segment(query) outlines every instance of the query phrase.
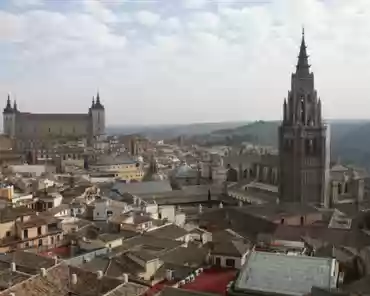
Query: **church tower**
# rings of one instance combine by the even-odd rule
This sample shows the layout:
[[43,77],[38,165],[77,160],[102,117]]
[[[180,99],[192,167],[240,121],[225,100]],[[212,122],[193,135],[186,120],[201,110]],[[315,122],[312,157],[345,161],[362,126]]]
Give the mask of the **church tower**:
[[16,103],[14,101],[14,109],[11,104],[10,94],[8,94],[8,96],[5,108],[3,110],[3,130],[4,134],[14,139],[15,135],[16,115],[17,111],[18,112]]
[[328,186],[330,169],[330,131],[329,126],[325,125],[322,120],[321,100],[318,97],[314,85],[314,75],[310,70],[306,48],[304,32],[303,30],[302,37],[296,70],[291,77],[291,88],[283,104],[283,120],[279,130],[280,183],[279,187],[280,201],[285,202],[295,202],[315,204],[327,207],[329,200]]
[[94,138],[100,135],[106,134],[105,133],[105,109],[103,105],[100,100],[100,95],[98,91],[96,98],[96,100],[93,99],[92,104],[89,111],[91,115],[91,125],[92,135]]

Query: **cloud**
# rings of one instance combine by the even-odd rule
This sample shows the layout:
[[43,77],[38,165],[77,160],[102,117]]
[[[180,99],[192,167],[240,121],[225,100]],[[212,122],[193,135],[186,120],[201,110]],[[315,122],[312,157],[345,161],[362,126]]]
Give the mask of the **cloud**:
[[94,16],[97,20],[104,22],[112,23],[117,21],[117,16],[108,8],[104,2],[97,0],[82,0],[83,5],[86,11],[87,12]]
[[290,74],[294,69],[300,41],[301,26],[305,25],[310,60],[316,79],[315,83],[324,104],[325,115],[331,117],[367,117],[370,103],[362,100],[370,94],[370,86],[367,81],[370,74],[370,6],[369,0],[343,1],[300,0],[298,5],[296,0],[280,0],[262,1],[257,5],[241,1],[211,9],[208,1],[186,2],[172,11],[142,3],[138,6],[129,1],[117,6],[104,2],[86,0],[73,10],[60,11],[56,8],[47,6],[31,7],[17,12],[0,10],[0,44],[1,50],[0,91],[5,95],[9,89],[17,93],[20,108],[32,111],[39,108],[43,112],[79,110],[83,112],[98,86],[107,109],[108,123],[136,123],[271,119],[281,118],[281,103],[290,86]]
[[159,22],[160,18],[161,17],[157,14],[150,11],[142,10],[136,14],[136,19],[139,24],[146,26],[151,27],[155,25]]
[[12,4],[18,7],[23,8],[31,6],[40,6],[44,5],[44,0],[11,0]]
[[208,1],[209,0],[184,0],[184,2],[183,3],[185,8],[190,9],[199,9],[203,8],[207,5]]

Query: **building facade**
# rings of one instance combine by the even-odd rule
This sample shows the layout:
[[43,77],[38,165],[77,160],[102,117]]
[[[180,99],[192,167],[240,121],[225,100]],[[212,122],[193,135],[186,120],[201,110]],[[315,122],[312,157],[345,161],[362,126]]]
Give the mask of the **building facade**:
[[288,97],[284,100],[283,109],[283,121],[279,129],[279,152],[280,172],[279,193],[281,201],[292,202],[311,203],[323,206],[329,206],[329,200],[330,156],[330,138],[329,127],[322,120],[321,100],[317,95],[314,85],[314,75],[310,70],[306,48],[305,40],[303,31],[296,72],[292,74],[291,81],[291,89],[288,93]]
[[19,111],[16,101],[12,105],[10,95],[8,95],[7,103],[3,111],[3,124],[4,134],[16,140],[17,148],[23,151],[36,149],[59,140],[63,138],[68,139],[78,139],[85,138],[90,142],[96,137],[105,133],[105,109],[100,100],[99,92],[94,100],[93,98],[92,104],[85,114],[39,114]]

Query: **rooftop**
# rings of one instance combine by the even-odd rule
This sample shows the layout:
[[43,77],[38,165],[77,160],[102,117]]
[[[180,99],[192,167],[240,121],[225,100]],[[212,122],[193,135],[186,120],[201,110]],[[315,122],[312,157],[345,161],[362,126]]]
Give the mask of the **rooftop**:
[[320,258],[304,256],[291,256],[282,254],[259,252],[252,252],[249,256],[235,283],[235,290],[253,291],[256,293],[274,293],[289,295],[302,295],[310,293],[312,286],[324,288],[332,288],[336,287],[336,280],[334,276],[335,259],[327,258]]
[[174,224],[169,224],[164,226],[163,226],[150,231],[145,234],[147,235],[154,236],[159,238],[176,239],[184,236],[189,233],[184,229]]
[[201,292],[188,290],[184,289],[175,288],[171,287],[165,287],[161,292],[159,295],[160,296],[214,296],[215,294]]
[[135,164],[136,162],[132,159],[128,157],[124,156],[112,157],[114,156],[104,155],[106,156],[101,156],[94,165],[99,165],[97,166],[104,165],[111,165],[128,164]]
[[165,192],[171,192],[172,188],[168,180],[162,180],[160,181],[150,181],[146,182],[130,183],[116,182],[113,186],[111,190],[111,194],[113,199],[119,199],[122,194],[127,192],[136,195],[149,194],[153,194]]
[[[18,296],[64,296],[68,295],[85,296],[102,296],[124,283],[117,279],[111,278],[104,276],[99,280],[97,280],[97,274],[74,267],[63,264],[59,264],[47,270],[45,275],[40,274],[18,284],[0,293],[0,295],[4,295],[8,296],[11,292]],[[74,273],[77,277],[77,282],[73,284],[70,279]]]
[[228,269],[212,269],[205,270],[205,271],[197,276],[194,281],[188,283],[180,287],[183,289],[209,293],[215,293],[219,295],[225,295],[226,290],[229,283],[235,279],[236,274],[236,270]]

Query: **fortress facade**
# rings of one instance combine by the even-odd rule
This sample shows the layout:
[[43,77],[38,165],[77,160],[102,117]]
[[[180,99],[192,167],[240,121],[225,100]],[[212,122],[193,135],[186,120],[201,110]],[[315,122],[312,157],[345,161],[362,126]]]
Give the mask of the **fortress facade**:
[[3,110],[3,126],[4,134],[16,140],[17,148],[24,151],[43,148],[49,144],[62,139],[85,139],[91,143],[94,138],[105,133],[105,108],[101,102],[99,93],[98,92],[95,100],[94,97],[91,106],[85,114],[47,114],[23,112],[19,110],[16,102],[11,102],[10,94],[8,96],[5,108]]

